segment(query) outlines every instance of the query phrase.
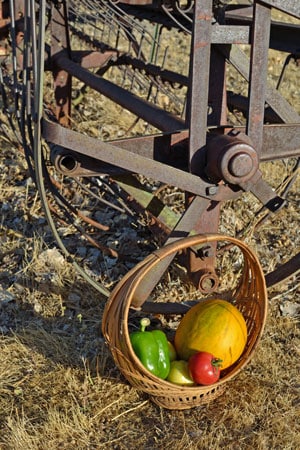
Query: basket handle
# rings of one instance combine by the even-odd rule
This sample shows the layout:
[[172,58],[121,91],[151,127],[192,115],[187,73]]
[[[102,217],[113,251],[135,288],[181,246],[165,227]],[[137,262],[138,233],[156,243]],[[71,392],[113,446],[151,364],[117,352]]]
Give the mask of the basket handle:
[[250,256],[251,254],[250,249],[241,241],[235,238],[218,234],[196,234],[176,241],[169,244],[167,244],[152,252],[152,264],[149,264],[142,269],[142,273],[140,273],[139,279],[132,289],[132,297],[131,306],[137,309],[141,308],[149,296],[151,292],[178,252],[187,248],[201,244],[205,244],[217,241],[228,241],[237,246],[240,247],[243,252]]

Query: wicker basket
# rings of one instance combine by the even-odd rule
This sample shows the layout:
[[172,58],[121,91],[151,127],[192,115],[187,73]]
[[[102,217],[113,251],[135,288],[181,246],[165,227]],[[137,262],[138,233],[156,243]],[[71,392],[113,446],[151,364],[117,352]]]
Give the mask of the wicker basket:
[[[150,395],[151,400],[163,407],[169,409],[187,409],[207,403],[218,396],[223,392],[226,383],[239,373],[251,358],[262,334],[266,319],[267,307],[267,296],[264,276],[258,260],[249,247],[235,238],[215,234],[213,235],[198,235],[182,239],[161,248],[151,254],[125,275],[113,291],[106,305],[102,325],[102,331],[116,364],[124,376],[132,386]],[[135,354],[130,343],[128,324],[128,317],[130,309],[143,309],[143,305],[139,304],[134,295],[143,280],[149,278],[149,274],[157,272],[157,268],[165,266],[163,262],[177,253],[194,246],[203,245],[213,243],[228,243],[240,249],[244,259],[241,279],[227,300],[232,301],[242,313],[247,323],[248,337],[245,349],[237,362],[225,371],[218,382],[209,386],[182,387],[152,375],[141,363]]]

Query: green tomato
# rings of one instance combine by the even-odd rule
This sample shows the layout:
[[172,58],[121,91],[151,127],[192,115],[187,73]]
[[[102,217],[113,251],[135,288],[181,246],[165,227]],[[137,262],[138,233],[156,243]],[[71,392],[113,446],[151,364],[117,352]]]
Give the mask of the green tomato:
[[175,384],[183,386],[194,386],[195,384],[193,380],[190,375],[188,367],[188,362],[183,360],[176,360],[171,362],[170,366],[170,370],[168,375],[167,380]]
[[170,360],[171,362],[175,360],[176,360],[177,356],[175,348],[173,344],[169,341],[168,340],[168,344]]

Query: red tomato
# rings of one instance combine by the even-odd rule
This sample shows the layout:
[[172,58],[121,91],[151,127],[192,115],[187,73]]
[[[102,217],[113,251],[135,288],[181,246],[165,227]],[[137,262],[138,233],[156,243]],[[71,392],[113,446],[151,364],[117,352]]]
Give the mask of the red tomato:
[[202,385],[209,385],[214,383],[218,381],[220,377],[220,368],[222,361],[214,356],[210,353],[206,352],[197,352],[190,357],[188,363],[190,374],[195,383]]

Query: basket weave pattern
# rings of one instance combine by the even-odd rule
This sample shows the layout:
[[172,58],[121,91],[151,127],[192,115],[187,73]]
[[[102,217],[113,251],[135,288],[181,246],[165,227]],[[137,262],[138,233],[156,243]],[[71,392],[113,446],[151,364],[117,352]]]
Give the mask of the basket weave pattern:
[[[248,246],[241,241],[231,237],[215,234],[210,235],[198,235],[182,239],[163,247],[152,253],[125,275],[115,288],[112,293],[105,308],[102,325],[102,331],[116,364],[124,376],[132,386],[150,395],[151,400],[157,404],[168,409],[186,409],[207,403],[220,395],[223,391],[227,382],[237,375],[250,360],[259,341],[265,325],[267,309],[267,296],[264,276],[258,260]],[[171,255],[188,248],[214,242],[225,242],[236,246],[242,251],[244,262],[242,277],[232,299],[235,305],[242,313],[246,321],[248,333],[247,343],[243,353],[236,363],[224,371],[219,381],[213,385],[189,387],[180,386],[161,379],[151,374],[141,363],[135,354],[131,346],[128,328],[128,316],[130,308],[141,309],[143,304],[139,305],[134,296],[136,290],[145,276],[155,270],[161,261]]]

